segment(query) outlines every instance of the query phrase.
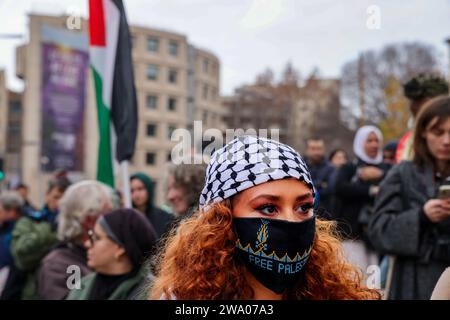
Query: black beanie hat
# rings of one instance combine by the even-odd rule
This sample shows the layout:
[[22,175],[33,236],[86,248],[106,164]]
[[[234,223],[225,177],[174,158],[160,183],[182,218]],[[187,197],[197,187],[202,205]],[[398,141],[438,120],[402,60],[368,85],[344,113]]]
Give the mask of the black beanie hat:
[[143,214],[140,213],[133,209],[117,209],[100,217],[98,222],[111,239],[123,247],[134,268],[139,268],[143,262],[143,261],[152,251],[156,243],[157,237],[156,233],[153,227]]
[[439,95],[447,95],[449,91],[448,83],[444,78],[436,75],[428,74],[419,74],[419,75],[411,79],[403,85],[404,94],[407,98],[411,100],[416,101],[420,100],[424,98],[432,98]]

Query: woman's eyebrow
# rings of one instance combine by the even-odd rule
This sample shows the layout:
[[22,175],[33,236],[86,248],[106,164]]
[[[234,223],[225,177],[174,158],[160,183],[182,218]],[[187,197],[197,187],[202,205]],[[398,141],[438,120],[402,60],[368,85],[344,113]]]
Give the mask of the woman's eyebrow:
[[253,201],[257,200],[261,198],[267,199],[273,201],[277,201],[281,198],[278,196],[277,196],[269,194],[264,194],[260,195],[250,200]]
[[296,201],[298,201],[311,200],[309,199],[313,200],[312,194],[311,193],[308,193],[301,195],[296,198]]
[[[282,197],[270,194],[262,194],[250,200],[253,201],[257,200],[261,198],[267,199],[273,201],[278,201]],[[312,194],[308,192],[309,193],[306,193],[297,197],[296,200],[297,201],[302,201],[311,199],[311,200],[313,199]]]

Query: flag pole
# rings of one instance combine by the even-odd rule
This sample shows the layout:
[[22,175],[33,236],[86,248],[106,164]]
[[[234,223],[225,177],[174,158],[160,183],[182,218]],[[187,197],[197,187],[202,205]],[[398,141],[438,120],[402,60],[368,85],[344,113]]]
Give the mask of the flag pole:
[[125,208],[132,208],[131,197],[130,185],[128,167],[129,162],[128,160],[123,160],[125,161],[122,161],[120,165],[121,165],[123,182],[123,191],[122,189]]

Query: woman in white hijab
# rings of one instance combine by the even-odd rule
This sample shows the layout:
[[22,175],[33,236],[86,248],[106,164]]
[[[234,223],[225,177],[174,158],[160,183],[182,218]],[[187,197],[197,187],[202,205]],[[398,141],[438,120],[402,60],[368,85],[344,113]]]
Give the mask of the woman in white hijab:
[[381,131],[377,127],[368,125],[359,128],[354,138],[353,149],[356,159],[342,166],[337,173],[336,186],[337,205],[335,209],[336,219],[345,238],[344,243],[344,249],[349,260],[361,268],[364,274],[368,273],[367,266],[379,264],[378,257],[373,251],[365,233],[369,216],[375,197],[378,192],[378,185],[390,167],[388,164],[383,163],[382,150],[383,139]]
[[368,125],[360,128],[357,131],[354,139],[353,148],[354,154],[361,160],[367,164],[374,165],[378,165],[383,161],[382,152],[382,143],[383,137],[381,131],[375,126]]

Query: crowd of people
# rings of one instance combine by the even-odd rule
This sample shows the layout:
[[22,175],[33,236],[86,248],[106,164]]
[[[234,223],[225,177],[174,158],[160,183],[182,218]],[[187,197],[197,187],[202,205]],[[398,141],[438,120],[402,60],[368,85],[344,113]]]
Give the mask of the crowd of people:
[[[400,140],[384,142],[382,131],[373,124],[357,128],[353,143],[353,155],[337,148],[327,155],[325,141],[319,137],[309,137],[304,158],[289,146],[277,141],[255,136],[240,136],[212,154],[208,164],[168,164],[166,182],[166,206],[158,207],[155,202],[154,183],[150,176],[140,171],[130,176],[132,208],[124,208],[121,192],[97,181],[71,182],[65,172],[59,172],[50,180],[42,209],[37,209],[28,199],[28,186],[23,183],[0,194],[0,299],[100,300],[140,299],[450,299],[450,161],[450,99],[446,80],[435,76],[419,75],[404,85],[405,96],[410,100],[412,121]],[[372,265],[379,267],[380,285],[375,288],[367,283]]]

